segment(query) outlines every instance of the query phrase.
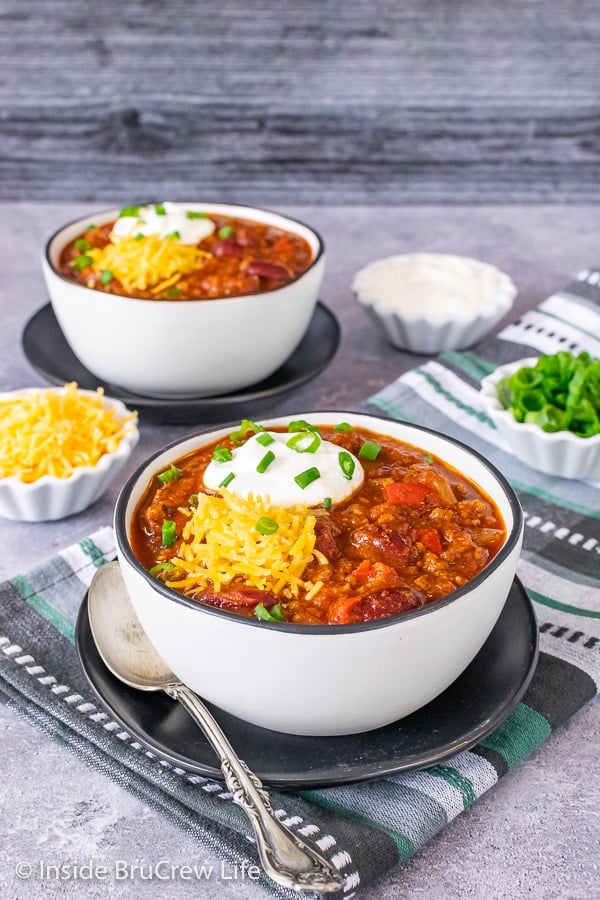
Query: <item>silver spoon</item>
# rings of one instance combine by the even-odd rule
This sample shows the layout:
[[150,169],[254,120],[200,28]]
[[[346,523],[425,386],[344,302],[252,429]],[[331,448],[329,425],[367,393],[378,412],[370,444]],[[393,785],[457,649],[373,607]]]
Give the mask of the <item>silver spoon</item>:
[[182,704],[201,729],[218,756],[224,779],[235,803],[244,809],[252,825],[261,862],[265,871],[275,882],[298,891],[332,892],[342,889],[343,879],[327,860],[306,844],[275,817],[267,793],[259,779],[237,755],[212,715],[199,698],[170,671],[149,640],[138,619],[126,589],[118,562],[102,565],[94,575],[88,592],[88,613],[92,634],[99,653],[107,668],[120,680],[131,687],[148,691],[162,691]]

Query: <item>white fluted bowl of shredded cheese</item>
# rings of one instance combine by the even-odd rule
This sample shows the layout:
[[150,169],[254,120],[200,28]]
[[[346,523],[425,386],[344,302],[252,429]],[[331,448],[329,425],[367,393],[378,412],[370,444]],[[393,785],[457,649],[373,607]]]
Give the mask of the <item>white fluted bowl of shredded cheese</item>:
[[466,349],[490,332],[513,306],[517,290],[511,278],[492,265],[475,259],[447,254],[418,253],[392,256],[374,261],[357,272],[351,286],[358,300],[378,327],[393,346],[416,353],[435,354],[440,352]]
[[81,512],[101,497],[125,464],[138,441],[137,415],[115,399],[106,397],[101,389],[94,391],[80,390],[75,383],[62,387],[26,389],[0,393],[0,516],[8,519],[33,522],[57,520]]

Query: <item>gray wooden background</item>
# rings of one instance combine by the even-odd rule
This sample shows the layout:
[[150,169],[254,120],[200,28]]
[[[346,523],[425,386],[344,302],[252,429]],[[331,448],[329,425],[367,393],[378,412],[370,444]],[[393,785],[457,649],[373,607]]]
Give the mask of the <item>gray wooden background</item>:
[[600,199],[600,3],[596,0],[282,0],[99,0],[0,0],[0,199],[57,200],[219,199],[262,204],[594,203]]

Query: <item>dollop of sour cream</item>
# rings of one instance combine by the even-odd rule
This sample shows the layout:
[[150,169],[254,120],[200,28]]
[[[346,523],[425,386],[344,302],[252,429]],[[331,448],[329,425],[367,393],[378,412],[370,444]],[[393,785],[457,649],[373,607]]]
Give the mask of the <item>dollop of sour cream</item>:
[[[362,485],[364,478],[364,471],[358,459],[343,448],[314,434],[264,431],[252,436],[241,446],[231,451],[231,458],[223,461],[211,460],[204,473],[204,486],[215,491],[223,487],[245,499],[250,496],[268,498],[273,505],[286,507],[298,504],[310,506],[322,505],[328,497],[333,504],[342,502]],[[306,448],[314,445],[319,442],[314,452],[306,452]]]
[[166,201],[160,204],[127,208],[121,214],[114,224],[111,234],[112,239],[118,239],[122,237],[135,237],[140,234],[145,236],[156,235],[162,238],[174,237],[183,244],[193,245],[211,235],[215,229],[215,224],[206,214],[189,208],[182,204]]

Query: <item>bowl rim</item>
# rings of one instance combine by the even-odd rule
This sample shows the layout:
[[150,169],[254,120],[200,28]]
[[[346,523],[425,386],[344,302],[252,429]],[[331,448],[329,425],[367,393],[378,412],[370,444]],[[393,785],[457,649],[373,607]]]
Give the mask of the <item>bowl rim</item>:
[[[244,626],[268,628],[282,634],[307,635],[340,635],[388,628],[399,623],[424,616],[450,605],[479,585],[504,562],[521,540],[524,524],[524,517],[517,495],[505,476],[480,453],[457,439],[427,427],[368,412],[342,409],[338,410],[316,410],[309,413],[312,417],[323,416],[325,425],[328,415],[362,416],[381,423],[390,422],[435,436],[451,443],[475,457],[492,475],[505,495],[513,517],[513,527],[508,531],[506,541],[498,552],[482,571],[464,585],[447,595],[415,609],[368,622],[336,625],[329,624],[315,625],[261,621],[219,608],[196,602],[168,587],[151,575],[141,564],[133,552],[125,525],[126,509],[133,490],[144,470],[148,469],[156,458],[187,441],[207,436],[222,429],[235,428],[239,425],[239,420],[193,432],[160,448],[139,464],[120,490],[114,509],[114,527],[117,549],[138,574],[156,591],[164,598],[192,610]],[[306,417],[306,412],[270,417],[276,421],[296,417]]]
[[[102,454],[95,466],[85,465],[77,466],[73,473],[67,478],[61,478],[55,475],[49,474],[44,475],[31,482],[25,482],[16,475],[0,477],[0,490],[11,488],[26,492],[32,493],[38,489],[48,485],[60,487],[72,486],[86,476],[103,476],[109,471],[114,461],[128,458],[140,439],[139,418],[137,411],[129,408],[120,400],[105,394],[102,399],[105,407],[111,408],[123,413],[135,413],[135,418],[130,420],[129,427],[114,451]],[[29,387],[0,392],[0,401],[7,398],[22,396],[32,392],[41,391],[46,391],[59,394],[64,393],[66,388],[57,385],[46,387]],[[96,397],[97,391],[77,387],[78,393]]]
[[[300,226],[313,234],[317,243],[317,251],[306,269],[284,284],[265,291],[255,291],[231,297],[223,296],[211,298],[180,298],[176,300],[136,296],[107,292],[88,287],[68,278],[57,270],[50,257],[50,247],[65,230],[91,219],[94,215],[103,217],[118,211],[121,207],[111,207],[93,211],[86,215],[77,217],[62,225],[54,231],[46,241],[43,252],[43,259],[54,277],[70,286],[75,286],[96,295],[108,297],[115,301],[156,302],[175,305],[203,303],[209,299],[212,305],[216,302],[231,303],[250,297],[266,296],[295,284],[307,275],[325,255],[325,243],[320,233],[310,225],[298,219],[265,207],[259,207],[241,203],[205,203],[201,201],[189,201],[190,206],[203,206],[210,213],[210,207],[226,207],[252,210],[274,216]],[[153,200],[137,204],[140,206],[155,205]],[[174,201],[184,205],[187,201]],[[60,251],[65,247],[62,243]]]
[[518,368],[532,366],[541,356],[530,356],[499,365],[481,380],[480,395],[486,407],[486,411],[495,423],[499,423],[512,433],[522,435],[529,435],[535,439],[544,443],[557,445],[567,443],[574,447],[587,448],[600,444],[600,433],[587,437],[583,437],[565,429],[553,432],[547,432],[534,423],[517,421],[510,409],[503,407],[497,396],[496,387],[500,379],[515,372]]

